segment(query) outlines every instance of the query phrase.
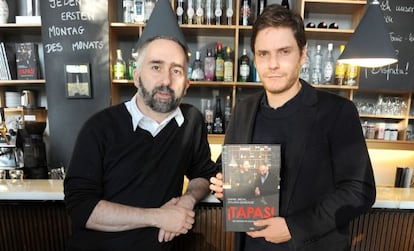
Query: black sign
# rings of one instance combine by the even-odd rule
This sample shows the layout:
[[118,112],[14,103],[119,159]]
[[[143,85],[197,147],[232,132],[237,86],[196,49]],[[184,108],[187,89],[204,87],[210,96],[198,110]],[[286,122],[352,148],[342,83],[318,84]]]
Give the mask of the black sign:
[[[108,0],[98,0],[94,1],[86,0],[50,0],[41,2],[42,24],[42,38],[45,67],[45,73],[50,135],[50,165],[68,164],[76,137],[81,126],[92,114],[110,105],[110,99],[109,46]],[[86,95],[68,95],[67,72],[64,67],[68,65],[88,65],[88,72],[90,79],[88,83]]]
[[360,89],[381,89],[404,90],[410,91],[414,89],[414,5],[414,1],[410,0],[381,0],[380,3],[381,10],[383,11],[385,21],[389,30],[389,35],[396,52],[398,58],[398,62],[391,65],[378,68],[362,68],[360,72]]

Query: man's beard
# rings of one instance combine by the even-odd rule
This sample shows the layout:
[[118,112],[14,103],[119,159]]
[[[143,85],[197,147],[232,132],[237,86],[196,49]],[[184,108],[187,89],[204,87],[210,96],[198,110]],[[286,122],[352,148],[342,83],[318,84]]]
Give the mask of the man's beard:
[[[142,82],[141,77],[138,78],[139,84],[138,96],[139,95],[140,95],[146,105],[152,109],[153,111],[161,113],[168,113],[176,109],[179,105],[181,101],[182,95],[178,97],[177,98],[174,92],[170,87],[166,86],[160,86],[153,89],[151,93],[150,92],[150,91],[145,88]],[[168,92],[171,98],[167,100],[155,98],[156,93],[160,91],[164,92]]]

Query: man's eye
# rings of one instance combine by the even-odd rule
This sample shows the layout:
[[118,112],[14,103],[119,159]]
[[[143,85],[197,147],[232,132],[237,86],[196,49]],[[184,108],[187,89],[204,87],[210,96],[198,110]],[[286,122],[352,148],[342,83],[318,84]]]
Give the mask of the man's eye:
[[174,75],[182,75],[183,73],[184,72],[180,69],[173,69],[172,71]]

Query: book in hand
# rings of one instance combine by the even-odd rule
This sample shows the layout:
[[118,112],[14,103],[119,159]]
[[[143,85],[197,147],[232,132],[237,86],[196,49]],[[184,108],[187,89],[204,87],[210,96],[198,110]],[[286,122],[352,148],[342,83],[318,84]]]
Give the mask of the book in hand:
[[30,42],[24,43],[16,43],[16,57],[17,79],[19,80],[29,80],[38,79],[38,61],[37,44]]
[[260,219],[270,218],[279,215],[280,168],[280,145],[252,144],[225,144],[222,150],[222,163],[224,196],[223,201],[223,216],[225,231],[234,232],[245,232],[259,230],[260,228],[253,225],[253,222]]

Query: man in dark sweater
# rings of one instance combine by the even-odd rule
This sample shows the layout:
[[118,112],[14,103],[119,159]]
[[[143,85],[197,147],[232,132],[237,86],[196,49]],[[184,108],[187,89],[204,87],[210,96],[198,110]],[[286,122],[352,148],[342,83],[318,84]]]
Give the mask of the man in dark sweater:
[[[67,250],[120,250],[124,251],[141,250],[162,251],[171,250],[171,240],[178,235],[187,233],[192,227],[195,214],[193,210],[195,204],[210,192],[208,179],[216,173],[215,165],[211,158],[203,116],[194,106],[179,104],[189,85],[187,77],[188,60],[186,43],[177,23],[168,0],[159,0],[138,44],[137,68],[134,74],[134,83],[138,90],[136,94],[130,101],[106,109],[92,116],[83,126],[78,136],[64,184],[65,200],[72,221],[73,231]],[[184,174],[190,179],[186,194],[182,194]]]
[[[262,230],[245,233],[236,233],[236,251],[275,251],[290,250],[313,251],[342,251],[350,249],[349,223],[352,219],[369,210],[375,200],[375,185],[372,168],[357,111],[353,103],[349,100],[339,96],[318,90],[299,78],[300,67],[306,60],[306,38],[302,20],[300,16],[278,5],[268,5],[253,26],[251,44],[255,64],[264,88],[261,92],[248,97],[236,104],[225,138],[225,144],[243,144],[250,143],[281,144],[281,165],[280,214],[270,218],[256,221],[254,225],[266,227]],[[219,199],[223,197],[222,176],[220,172],[212,178],[210,187]]]

